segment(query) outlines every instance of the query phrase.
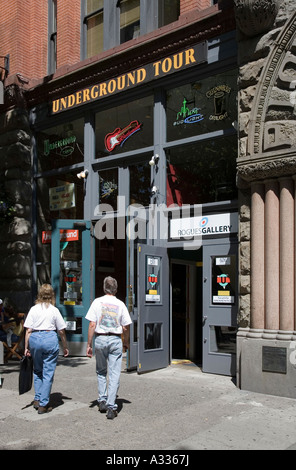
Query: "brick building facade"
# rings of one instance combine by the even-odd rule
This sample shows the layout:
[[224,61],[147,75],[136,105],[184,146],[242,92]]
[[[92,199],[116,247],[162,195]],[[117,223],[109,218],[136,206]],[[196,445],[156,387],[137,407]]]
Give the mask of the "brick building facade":
[[[196,360],[206,372],[236,375],[242,388],[290,396],[295,395],[293,351],[295,323],[294,302],[294,168],[293,98],[294,82],[294,14],[292,1],[224,0],[132,0],[10,1],[0,0],[1,14],[0,53],[4,68],[9,53],[9,70],[1,69],[4,86],[4,102],[0,107],[0,146],[2,156],[0,166],[1,223],[0,228],[0,297],[11,297],[20,311],[27,311],[34,300],[38,286],[44,282],[53,282],[57,296],[57,303],[69,325],[68,338],[74,354],[82,354],[85,341],[84,311],[94,296],[99,295],[102,278],[109,273],[121,279],[120,297],[127,302],[133,321],[129,369],[137,368],[139,372],[168,365],[174,356]],[[137,243],[126,235],[109,240],[100,203],[119,204],[123,197],[126,211],[135,203],[143,207],[148,229]],[[154,226],[147,215],[152,203],[157,209],[173,203],[179,208],[189,204],[190,213],[166,214],[169,231],[152,238],[150,231]],[[202,241],[193,237],[196,246],[187,247],[188,234],[203,232]],[[61,242],[63,233],[77,237],[76,242]],[[119,225],[120,206],[116,206],[115,218]],[[278,37],[284,50],[276,49]],[[280,106],[282,96],[287,106]],[[143,221],[137,220],[137,231]]]

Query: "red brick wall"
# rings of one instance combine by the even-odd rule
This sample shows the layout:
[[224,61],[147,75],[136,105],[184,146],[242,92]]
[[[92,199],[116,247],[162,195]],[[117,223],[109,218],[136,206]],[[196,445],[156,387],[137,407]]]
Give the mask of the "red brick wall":
[[[24,78],[37,79],[46,76],[48,72],[48,0],[0,0],[1,17],[0,22],[0,55],[10,54],[10,75],[20,73]],[[72,65],[80,61],[81,0],[57,0],[57,68]],[[182,15],[192,10],[199,11],[211,6],[211,0],[180,0],[180,10]],[[3,66],[4,61],[0,58],[0,65]]]
[[192,10],[197,10],[199,11],[207,8],[211,6],[213,1],[209,0],[180,0],[180,13],[181,15],[187,13]]
[[80,0],[58,0],[57,5],[57,68],[67,65],[75,64],[80,61],[80,39],[81,17],[81,4]]
[[[0,0],[1,17],[0,22],[0,55],[5,55],[10,54],[10,74],[19,73],[25,77],[36,78],[46,75],[47,71],[47,0],[42,0],[37,2],[33,0],[25,0],[21,1],[17,0]],[[1,59],[1,65],[3,65],[3,59]]]

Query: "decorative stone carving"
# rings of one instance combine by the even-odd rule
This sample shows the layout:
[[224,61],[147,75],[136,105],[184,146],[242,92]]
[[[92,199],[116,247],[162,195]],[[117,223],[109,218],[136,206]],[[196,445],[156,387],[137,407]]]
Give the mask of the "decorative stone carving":
[[[269,153],[273,158],[273,152],[282,150],[295,149],[296,145],[296,134],[294,129],[296,113],[296,57],[295,53],[296,35],[296,13],[292,14],[280,31],[261,70],[260,79],[252,89],[248,80],[241,79],[241,85],[245,85],[241,94],[246,104],[248,99],[247,95],[251,92],[249,99],[252,104],[251,111],[246,107],[246,116],[240,115],[240,137],[248,136],[247,145],[244,152],[240,154],[239,159],[249,155],[250,160],[260,158]],[[243,75],[246,66],[240,70]]]
[[234,0],[236,21],[239,29],[247,36],[255,36],[268,31],[272,26],[279,10],[280,0]]
[[248,182],[257,181],[266,179],[271,178],[279,178],[288,175],[292,175],[296,174],[296,156],[292,152],[291,156],[282,154],[278,157],[262,159],[252,162],[250,160],[242,164],[238,164],[237,172],[239,177]]

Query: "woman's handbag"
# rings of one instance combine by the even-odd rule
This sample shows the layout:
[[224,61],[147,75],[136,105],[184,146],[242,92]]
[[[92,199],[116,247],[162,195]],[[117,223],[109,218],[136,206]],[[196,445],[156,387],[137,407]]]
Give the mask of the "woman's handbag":
[[20,395],[25,393],[32,389],[33,371],[33,360],[31,356],[23,356],[20,362],[19,383],[19,393]]

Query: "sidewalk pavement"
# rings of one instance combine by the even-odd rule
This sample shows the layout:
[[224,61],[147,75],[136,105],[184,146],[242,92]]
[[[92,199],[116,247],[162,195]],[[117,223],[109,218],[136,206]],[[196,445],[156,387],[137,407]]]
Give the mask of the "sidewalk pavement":
[[0,390],[0,450],[105,450],[113,456],[115,451],[147,450],[172,451],[178,454],[194,450],[296,450],[296,401],[292,399],[244,391],[237,388],[231,377],[205,374],[195,364],[188,362],[175,364],[163,369],[140,375],[135,372],[126,372],[124,362],[118,396],[119,414],[114,420],[107,420],[105,414],[99,413],[96,405],[97,393],[97,383],[94,358],[78,357],[65,358],[60,355],[51,396],[52,412],[40,416],[32,407],[34,389],[23,395],[18,394],[19,361],[13,360],[0,367],[2,386]]

